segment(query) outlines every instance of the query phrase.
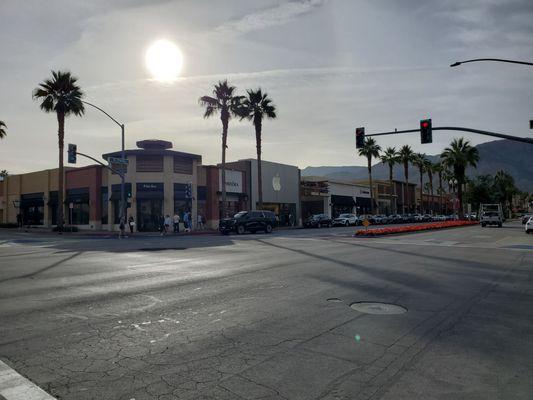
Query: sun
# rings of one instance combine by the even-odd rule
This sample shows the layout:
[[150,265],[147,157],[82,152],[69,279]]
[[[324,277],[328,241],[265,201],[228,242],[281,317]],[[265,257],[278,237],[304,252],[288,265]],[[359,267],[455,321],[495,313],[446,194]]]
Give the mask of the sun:
[[165,39],[161,39],[151,44],[145,55],[145,62],[147,68],[155,80],[163,82],[170,82],[177,79],[182,68],[183,62],[183,56],[179,48],[173,43]]

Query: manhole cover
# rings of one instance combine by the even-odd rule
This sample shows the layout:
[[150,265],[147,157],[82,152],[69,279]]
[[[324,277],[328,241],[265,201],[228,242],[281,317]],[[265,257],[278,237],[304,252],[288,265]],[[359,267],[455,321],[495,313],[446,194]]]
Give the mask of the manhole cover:
[[406,308],[399,305],[385,303],[375,302],[355,302],[350,305],[351,308],[362,313],[373,314],[389,315],[396,314],[402,314],[408,311]]

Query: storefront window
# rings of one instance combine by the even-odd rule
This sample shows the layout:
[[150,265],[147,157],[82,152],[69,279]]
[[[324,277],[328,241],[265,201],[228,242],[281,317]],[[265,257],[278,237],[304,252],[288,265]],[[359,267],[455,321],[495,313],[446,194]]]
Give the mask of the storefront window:
[[22,215],[23,224],[27,225],[44,225],[44,193],[33,193],[31,194],[25,194],[21,195],[20,204],[20,212]]
[[108,207],[109,201],[108,188],[106,187],[102,187],[101,190],[101,223],[104,224],[108,224]]
[[85,225],[89,224],[89,189],[87,188],[68,189],[65,203],[67,206],[68,223],[72,225]]
[[88,202],[84,203],[74,203],[71,210],[69,206],[69,224],[74,225],[85,225],[89,224],[89,206]]

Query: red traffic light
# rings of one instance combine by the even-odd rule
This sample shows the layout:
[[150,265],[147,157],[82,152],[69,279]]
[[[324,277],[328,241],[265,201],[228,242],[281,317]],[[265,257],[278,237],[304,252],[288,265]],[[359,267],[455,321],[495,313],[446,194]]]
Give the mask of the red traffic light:
[[423,121],[421,124],[422,127],[424,128],[428,128],[429,126],[429,125],[428,121]]

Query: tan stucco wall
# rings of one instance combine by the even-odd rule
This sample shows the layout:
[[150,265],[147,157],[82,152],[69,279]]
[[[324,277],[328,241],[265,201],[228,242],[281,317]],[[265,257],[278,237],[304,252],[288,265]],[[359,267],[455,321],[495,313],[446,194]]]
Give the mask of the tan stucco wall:
[[2,209],[2,222],[7,223],[7,222],[16,223],[16,217],[18,210],[14,205],[13,201],[20,201],[21,194],[40,193],[44,193],[44,200],[45,204],[44,211],[44,226],[50,226],[51,222],[51,217],[47,203],[49,199],[49,191],[57,191],[58,185],[58,168],[33,172],[24,174],[8,176],[1,184],[4,185],[4,195],[0,202],[0,209]]
[[[192,182],[192,193],[193,199],[191,212],[194,223],[194,228],[196,228],[196,224],[197,206],[196,202],[197,194],[198,176],[197,172],[201,163],[193,159],[193,175],[189,175],[174,173],[174,160],[173,156],[165,156],[163,162],[163,172],[136,172],[136,155],[129,155],[128,171],[125,178],[125,182],[132,184],[132,202],[131,207],[127,211],[127,215],[133,215],[137,220],[137,202],[136,183],[164,183],[164,192],[163,213],[172,216],[174,213],[174,183],[185,183]],[[111,173],[109,170],[105,169],[102,178],[103,185],[108,187],[108,193],[112,193],[112,185],[119,184],[121,181],[119,176]],[[118,230],[118,226],[113,226],[113,204],[109,201],[108,208],[109,222],[108,229],[113,230]]]

